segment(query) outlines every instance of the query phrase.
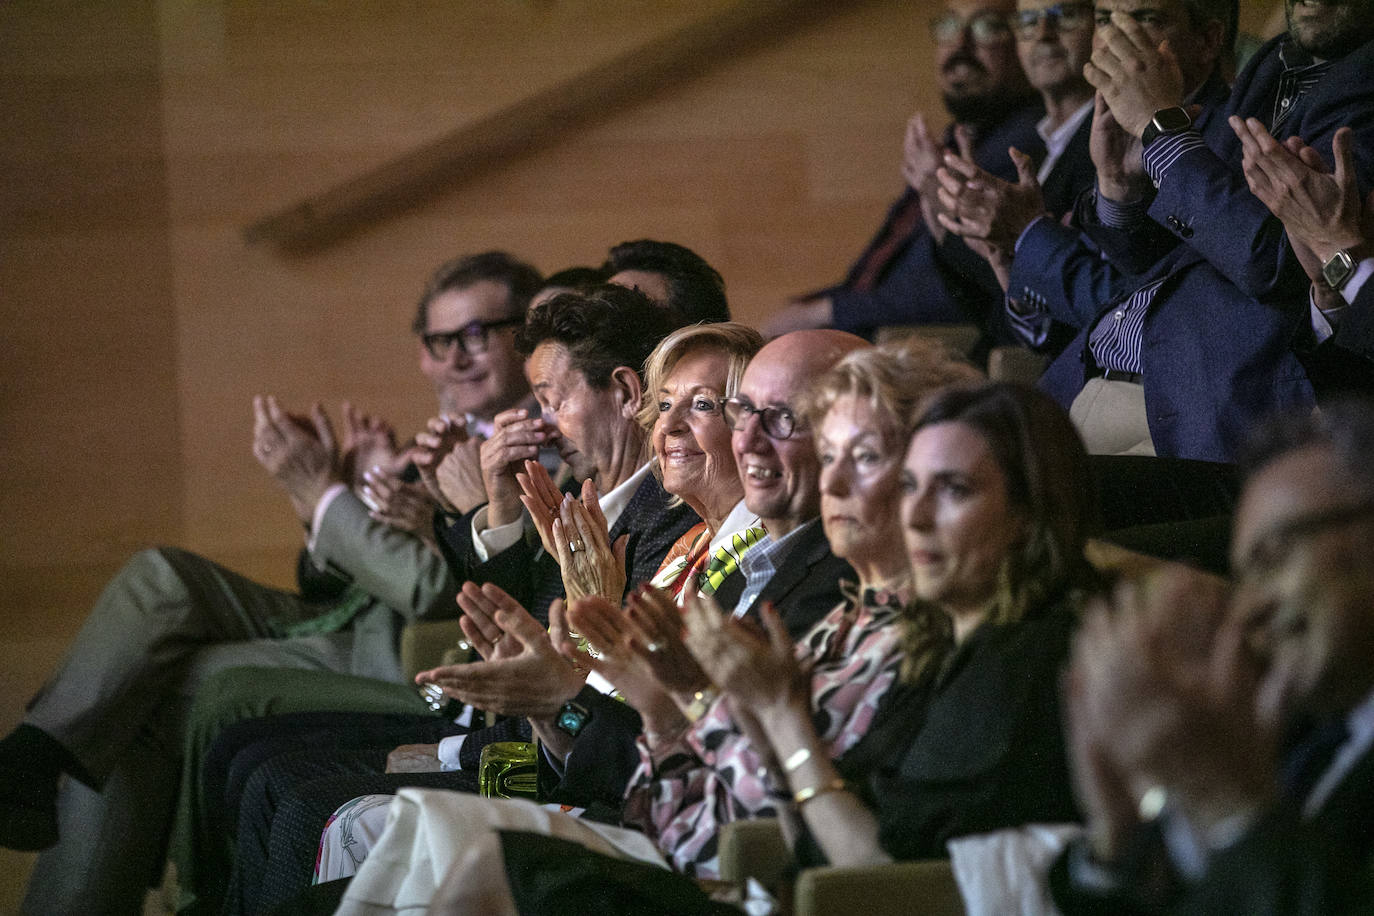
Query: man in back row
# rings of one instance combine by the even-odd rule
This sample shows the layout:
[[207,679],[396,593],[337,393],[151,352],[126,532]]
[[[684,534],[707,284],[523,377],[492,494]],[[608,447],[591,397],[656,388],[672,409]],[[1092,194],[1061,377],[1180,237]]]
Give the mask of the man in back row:
[[1011,20],[1016,8],[1014,0],[948,0],[931,22],[936,75],[944,103],[954,122],[939,141],[922,115],[915,115],[907,127],[902,173],[908,184],[878,231],[841,283],[794,301],[772,317],[764,330],[771,337],[796,329],[830,327],[868,336],[883,325],[977,323],[983,332],[983,347],[1011,341],[1001,314],[1002,293],[989,267],[938,222],[937,172],[944,149],[955,149],[955,126],[968,133],[976,163],[998,177],[1014,181],[1016,172],[1006,150],[1013,146],[1040,162],[1046,152],[1035,125],[1044,113],[1017,60]]
[[[1308,283],[1276,219],[1249,193],[1241,169],[1241,147],[1226,118],[1254,116],[1277,138],[1299,137],[1328,157],[1332,135],[1344,123],[1354,128],[1356,150],[1374,149],[1374,11],[1368,0],[1316,3],[1287,1],[1289,31],[1262,47],[1238,78],[1227,102],[1218,72],[1235,14],[1231,0],[1099,0],[1096,44],[1086,75],[1097,88],[1110,117],[1095,119],[1098,189],[1077,213],[1089,246],[1073,230],[1042,219],[1023,233],[1012,266],[1010,294],[1023,312],[1046,313],[1080,329],[1079,336],[1045,373],[1040,385],[1069,408],[1091,451],[1230,461],[1255,421],[1282,408],[1314,404],[1314,388],[1292,348],[1311,322],[1307,299]],[[1367,155],[1356,165],[1362,190],[1374,174]]]

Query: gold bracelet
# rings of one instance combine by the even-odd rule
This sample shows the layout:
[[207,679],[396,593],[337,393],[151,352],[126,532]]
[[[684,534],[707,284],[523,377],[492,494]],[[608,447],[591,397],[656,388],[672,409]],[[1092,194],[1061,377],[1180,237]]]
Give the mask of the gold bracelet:
[[799,808],[807,802],[821,795],[846,790],[846,784],[843,779],[837,778],[829,782],[815,786],[810,786],[797,791],[793,797],[794,804]]

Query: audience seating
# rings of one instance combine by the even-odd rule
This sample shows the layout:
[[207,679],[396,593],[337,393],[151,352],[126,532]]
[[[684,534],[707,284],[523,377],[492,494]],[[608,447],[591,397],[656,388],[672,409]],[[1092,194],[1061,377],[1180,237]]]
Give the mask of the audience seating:
[[[864,912],[865,916],[964,916],[965,911],[951,867],[947,861],[936,860],[850,868],[828,867],[805,869],[799,874],[792,889],[792,905],[795,916],[830,916],[840,913]],[[727,824],[722,831],[720,845],[721,879],[739,884],[751,876],[776,893],[794,866],[777,820],[764,819]]]

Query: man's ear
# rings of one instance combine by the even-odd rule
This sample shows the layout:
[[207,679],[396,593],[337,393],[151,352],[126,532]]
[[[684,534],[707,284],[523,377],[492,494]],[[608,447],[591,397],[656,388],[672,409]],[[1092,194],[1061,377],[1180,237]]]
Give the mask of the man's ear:
[[643,392],[641,379],[636,371],[628,367],[620,366],[613,370],[610,377],[610,386],[614,394],[618,399],[619,408],[622,416],[627,419],[634,419],[637,415],[641,405]]

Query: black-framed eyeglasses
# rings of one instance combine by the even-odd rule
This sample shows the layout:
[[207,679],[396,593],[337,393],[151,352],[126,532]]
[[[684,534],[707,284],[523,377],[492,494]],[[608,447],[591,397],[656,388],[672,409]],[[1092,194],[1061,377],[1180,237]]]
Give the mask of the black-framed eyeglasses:
[[1036,38],[1042,21],[1060,31],[1073,31],[1094,21],[1094,5],[1086,2],[1066,2],[1034,10],[1024,10],[1015,14],[1014,24],[1018,37],[1024,40]]
[[940,45],[950,45],[959,43],[967,31],[976,45],[995,45],[1009,40],[1012,34],[1008,18],[1002,14],[985,11],[966,20],[953,13],[946,13],[930,20],[930,32],[933,40]]
[[795,416],[789,408],[778,406],[757,407],[746,399],[731,397],[723,400],[720,404],[724,418],[732,430],[742,430],[750,416],[758,416],[764,432],[771,438],[778,440],[789,439],[799,428],[799,424]]
[[460,345],[468,356],[476,356],[487,352],[489,341],[489,334],[491,330],[509,326],[523,325],[525,317],[520,316],[490,321],[476,320],[467,323],[454,330],[431,332],[420,335],[423,344],[432,357],[438,360],[446,359],[453,353],[455,347]]

